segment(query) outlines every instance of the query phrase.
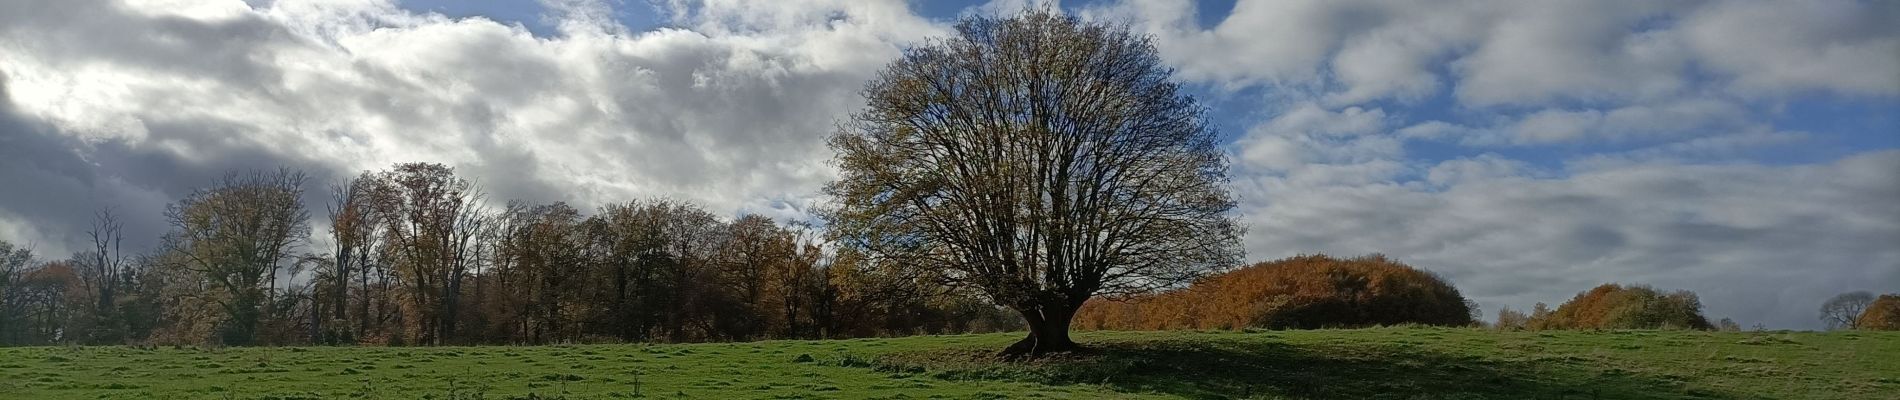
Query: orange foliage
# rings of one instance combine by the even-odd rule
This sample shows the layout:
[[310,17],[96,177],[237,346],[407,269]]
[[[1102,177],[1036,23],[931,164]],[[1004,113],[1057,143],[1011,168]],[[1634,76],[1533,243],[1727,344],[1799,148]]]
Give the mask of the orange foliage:
[[1456,289],[1435,275],[1378,255],[1345,259],[1313,254],[1266,262],[1204,279],[1186,288],[1155,294],[1125,298],[1089,300],[1077,313],[1073,325],[1081,329],[1153,330],[1180,329],[1295,328],[1348,327],[1413,323],[1435,325],[1470,325],[1469,307]]
[[1662,292],[1647,286],[1633,285],[1604,284],[1578,295],[1548,315],[1536,316],[1530,324],[1537,329],[1654,329],[1663,328],[1708,330],[1713,327],[1701,313],[1701,305],[1696,295],[1689,291]]
[[1859,317],[1856,325],[1858,329],[1873,330],[1900,330],[1900,295],[1894,294],[1888,294],[1881,296],[1868,306]]

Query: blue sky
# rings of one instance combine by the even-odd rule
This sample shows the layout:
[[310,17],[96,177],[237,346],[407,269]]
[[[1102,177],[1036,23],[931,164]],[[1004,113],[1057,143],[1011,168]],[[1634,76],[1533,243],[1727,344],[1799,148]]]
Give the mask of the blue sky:
[[[1599,283],[1620,282],[1696,291],[1711,317],[1789,328],[1818,328],[1813,310],[1828,297],[1851,290],[1900,291],[1900,146],[1900,24],[1900,3],[1852,0],[1769,2],[1745,0],[1607,1],[1097,0],[1061,2],[1062,9],[1092,21],[1116,21],[1146,35],[1223,130],[1249,259],[1264,260],[1306,253],[1385,254],[1444,275],[1487,310],[1560,302]],[[163,232],[162,209],[191,189],[230,170],[292,166],[327,182],[399,162],[438,161],[481,183],[495,201],[568,202],[584,209],[651,196],[689,200],[728,216],[755,212],[782,219],[806,219],[833,173],[823,138],[861,102],[857,90],[907,44],[944,34],[959,15],[1010,12],[1036,0],[958,1],[853,0],[509,1],[404,0],[71,0],[44,4],[0,3],[0,187],[36,188],[0,193],[0,240],[34,244],[45,255],[76,250],[93,210],[122,209],[133,237],[154,238]]]

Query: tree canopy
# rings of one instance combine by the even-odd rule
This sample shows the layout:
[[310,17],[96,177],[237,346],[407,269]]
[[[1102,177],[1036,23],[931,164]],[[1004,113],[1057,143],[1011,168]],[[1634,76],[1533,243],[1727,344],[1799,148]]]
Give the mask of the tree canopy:
[[1900,330],[1900,294],[1888,294],[1879,296],[1876,300],[1869,304],[1856,321],[1856,328],[1868,330]]
[[1150,40],[1122,26],[1088,22],[1045,8],[1005,18],[967,17],[956,26],[956,34],[911,47],[866,85],[866,107],[831,140],[842,176],[826,189],[839,200],[830,225],[850,245],[908,264],[941,270],[946,281],[978,289],[990,299],[1021,314],[1031,329],[1028,337],[1006,350],[1012,354],[1069,350],[1068,325],[1075,310],[1094,294],[1141,292],[1177,284],[1238,263],[1240,228],[1228,211],[1235,206],[1225,186],[1226,162],[1200,106],[1169,80],[1172,70],[1163,64]]
[[1647,286],[1637,285],[1626,286],[1612,283],[1602,285],[1581,293],[1550,313],[1534,313],[1530,325],[1535,329],[1687,329],[1708,330],[1714,327],[1701,312],[1702,305],[1694,292],[1684,291],[1665,292]]

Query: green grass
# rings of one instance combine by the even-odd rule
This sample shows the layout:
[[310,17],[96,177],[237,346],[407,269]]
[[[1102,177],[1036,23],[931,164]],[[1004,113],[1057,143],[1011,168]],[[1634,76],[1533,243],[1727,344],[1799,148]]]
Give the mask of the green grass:
[[1376,329],[1255,332],[1089,332],[1077,336],[1094,350],[1081,354],[1024,362],[999,361],[990,354],[1017,337],[1013,334],[682,345],[598,345],[529,347],[140,349],[127,347],[53,347],[0,349],[0,399],[265,399],[566,398],[570,399],[671,398],[762,399],[785,398],[1018,398],[1089,399],[1147,398],[1394,399],[1900,399],[1900,333],[1732,333],[1645,331],[1571,332],[1501,332],[1471,329],[1380,328]]

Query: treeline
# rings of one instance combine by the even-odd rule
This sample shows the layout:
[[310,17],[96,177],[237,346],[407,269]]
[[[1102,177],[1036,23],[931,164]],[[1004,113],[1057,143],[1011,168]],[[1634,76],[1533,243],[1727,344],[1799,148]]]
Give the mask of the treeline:
[[[872,260],[849,246],[827,245],[811,226],[783,224],[752,214],[727,221],[693,204],[668,200],[641,200],[604,206],[589,214],[568,205],[511,202],[501,209],[487,208],[475,184],[440,164],[412,163],[363,174],[328,188],[329,200],[318,217],[304,201],[308,179],[299,172],[284,170],[233,174],[170,205],[165,213],[170,225],[159,248],[142,255],[122,251],[123,226],[112,212],[101,212],[89,233],[93,246],[66,259],[40,262],[26,249],[0,241],[0,344],[359,344],[404,345],[648,341],[682,342],[790,338],[825,338],[1016,329],[1021,321],[978,298],[934,284],[937,278]],[[311,218],[323,218],[331,228],[325,236],[311,236]]]
[[1407,324],[1460,326],[1473,325],[1477,308],[1454,287],[1436,275],[1379,255],[1343,259],[1324,255],[1306,255],[1264,262],[1202,279],[1185,288],[1154,294],[1091,300],[1078,311],[1075,324],[1082,329],[1147,330],[1186,329],[1230,329],[1251,328],[1290,329],[1339,328]]

